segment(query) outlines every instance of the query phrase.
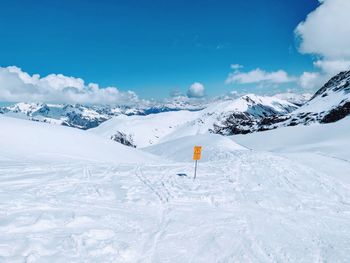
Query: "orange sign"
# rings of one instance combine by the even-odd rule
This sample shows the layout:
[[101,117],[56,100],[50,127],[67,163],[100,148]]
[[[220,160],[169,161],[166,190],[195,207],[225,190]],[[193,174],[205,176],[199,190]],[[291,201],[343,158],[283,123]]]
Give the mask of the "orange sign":
[[193,160],[200,160],[201,156],[201,154],[202,146],[195,146],[194,149]]

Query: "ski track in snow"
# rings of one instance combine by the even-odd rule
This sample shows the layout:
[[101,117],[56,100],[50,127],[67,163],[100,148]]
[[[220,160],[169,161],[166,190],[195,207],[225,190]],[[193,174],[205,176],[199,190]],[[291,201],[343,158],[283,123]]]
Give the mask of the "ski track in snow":
[[[275,154],[255,151],[237,151],[235,158],[219,162],[199,163],[197,180],[193,181],[193,163],[176,163],[160,165],[121,165],[66,163],[51,165],[0,159],[0,262],[235,262],[350,262],[350,197],[349,188],[321,173]],[[181,177],[177,173],[187,173]]]

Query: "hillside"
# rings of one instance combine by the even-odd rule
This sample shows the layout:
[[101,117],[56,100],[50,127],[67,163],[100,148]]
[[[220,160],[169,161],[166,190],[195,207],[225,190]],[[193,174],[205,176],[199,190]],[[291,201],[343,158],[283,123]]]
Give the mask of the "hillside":
[[216,132],[215,128],[223,123],[231,121],[234,117],[235,128],[243,133],[249,131],[250,127],[266,116],[283,115],[296,109],[296,105],[284,100],[273,97],[266,97],[250,94],[239,98],[213,102],[205,109],[198,111],[185,111],[167,112],[143,116],[127,116],[123,115],[115,117],[101,124],[99,127],[88,130],[107,138],[112,138],[117,141],[122,141],[137,147],[145,147],[159,142],[163,142],[186,136]]
[[[0,117],[1,130],[0,169],[0,232],[0,261],[9,262],[23,261],[32,262],[82,262],[185,262],[192,258],[202,262],[242,262],[281,261],[305,262],[322,261],[340,261],[349,259],[347,248],[350,226],[349,206],[350,198],[350,183],[320,169],[311,167],[282,154],[247,150],[233,142],[227,137],[208,135],[185,137],[150,147],[149,151],[159,156],[156,160],[147,154],[96,136],[87,131],[20,120]],[[197,180],[193,181],[192,144],[202,144],[204,161],[198,163]],[[343,168],[330,162],[334,173]],[[282,143],[278,146],[287,150],[289,146]],[[346,125],[341,128],[344,135],[348,129]]]
[[55,126],[48,124],[12,118],[4,117],[0,115],[0,158],[5,160],[38,161],[44,162],[59,161],[64,161],[68,162],[72,159],[79,160],[84,162],[135,163],[147,161],[151,161],[156,158],[150,155],[120,144],[113,143],[112,141],[104,139],[99,136],[76,129],[65,127]]
[[273,116],[263,119],[260,123],[260,130],[268,130],[280,127],[302,125],[306,125],[314,123],[329,123],[338,121],[350,114],[350,71],[346,71],[338,74],[332,78],[312,96],[310,100],[298,109],[288,114],[281,116]]
[[117,140],[123,137],[129,143],[138,147],[143,147],[157,143],[164,137],[174,132],[185,123],[195,118],[198,114],[198,112],[184,111],[177,111],[175,112],[167,112],[155,114],[151,114],[146,116],[129,116],[121,115],[113,118],[101,124],[99,127],[89,130],[89,132],[100,135],[105,138]]
[[263,151],[268,151],[280,154],[304,164],[322,172],[330,176],[339,178],[350,183],[349,170],[350,172],[350,138],[349,134],[350,120],[349,116],[337,122],[329,124],[316,124],[308,126],[303,125],[291,127],[285,127],[269,131],[244,135],[236,135],[232,137],[233,140],[251,149]]
[[178,162],[193,162],[192,158],[193,148],[194,145],[198,145],[203,146],[201,160],[201,162],[222,161],[231,159],[235,157],[237,153],[248,149],[239,145],[231,140],[227,137],[222,136],[214,134],[201,134],[199,135],[195,135],[183,137],[173,140],[168,141],[144,148],[142,150],[146,151],[159,156],[168,160]]

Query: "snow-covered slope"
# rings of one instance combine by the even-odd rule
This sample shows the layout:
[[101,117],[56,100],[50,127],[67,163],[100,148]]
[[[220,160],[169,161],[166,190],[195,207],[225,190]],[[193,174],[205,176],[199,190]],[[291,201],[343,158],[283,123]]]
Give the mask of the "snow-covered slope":
[[257,150],[261,150],[282,153],[287,157],[321,171],[331,176],[339,176],[346,180],[350,183],[350,117],[347,117],[337,122],[328,124],[317,124],[309,126],[299,125],[301,126],[286,127],[264,132],[245,135],[237,135],[232,137],[232,139],[249,148]]
[[[9,118],[0,117],[0,262],[204,262],[348,262],[350,258],[348,251],[350,228],[350,182],[335,176],[344,167],[334,162],[327,162],[334,173],[326,173],[322,167],[308,165],[283,153],[299,141],[300,152],[296,146],[293,154],[304,154],[303,144],[308,141],[317,146],[337,157],[349,158],[349,147],[338,148],[349,140],[348,119],[319,127],[330,127],[325,130],[314,131],[316,126],[285,128],[285,134],[273,135],[282,129],[259,134],[267,134],[265,144],[275,143],[275,152],[246,150],[232,141],[230,137],[215,135],[192,136],[152,146],[146,149],[164,158],[157,158],[99,137],[87,131]],[[203,160],[199,161],[197,179],[193,180],[193,164],[190,160],[194,144],[203,145]],[[294,142],[283,139],[277,140],[276,136],[296,136]],[[315,155],[318,160],[324,161],[323,156]],[[261,143],[261,139],[256,139],[254,144]],[[167,122],[166,117],[157,122]]]
[[329,80],[321,89],[316,92],[309,102],[295,112],[295,115],[300,116],[305,119],[302,115],[307,113],[309,117],[319,121],[323,123],[328,123],[336,121],[343,118],[349,114],[350,114],[350,71],[345,71],[347,72],[342,72],[337,75]]
[[238,135],[231,137],[236,141],[245,146],[259,150],[279,151],[282,150],[285,152],[298,152],[311,151],[334,156],[340,158],[346,159],[350,161],[350,117],[347,117],[337,122],[330,124],[318,124],[310,126],[304,126],[284,127],[279,129],[246,135]]
[[0,158],[18,160],[37,160],[44,161],[77,159],[84,161],[92,161],[120,163],[130,163],[147,162],[157,159],[151,155],[113,142],[109,140],[104,139],[99,136],[80,130],[67,127],[55,126],[47,124],[0,116]]
[[274,97],[284,100],[285,100],[298,106],[302,106],[303,105],[311,99],[312,95],[313,94],[307,93],[301,93],[303,94],[297,93],[293,93],[289,92],[287,93],[283,93],[275,94]]
[[272,96],[273,97],[265,96],[260,96],[253,94],[248,94],[233,100],[228,100],[221,102],[217,102],[204,109],[204,113],[222,113],[224,114],[234,112],[245,112],[255,116],[263,117],[272,114],[270,113],[282,114],[287,113],[297,108],[295,105],[285,100]]
[[121,115],[113,118],[103,123],[99,126],[88,131],[97,134],[106,138],[110,138],[120,132],[126,135],[130,142],[138,147],[143,147],[157,143],[161,138],[175,131],[181,125],[193,119],[197,116],[198,112],[184,111],[176,111],[172,112],[167,112],[142,116],[135,115],[131,116]]
[[268,130],[280,127],[302,125],[314,123],[328,123],[335,122],[350,114],[350,71],[346,71],[340,73],[332,78],[321,88],[315,93],[309,101],[299,108],[291,113],[281,116],[273,116],[263,119],[260,123],[261,130]]
[[238,151],[245,150],[247,149],[237,144],[228,138],[220,135],[212,134],[204,134],[200,135],[196,135],[183,137],[178,139],[158,144],[142,149],[151,153],[173,161],[184,162],[192,162],[193,150],[194,145],[202,146],[202,153],[201,162],[217,161],[221,161],[234,158]]
[[280,99],[272,97],[264,97],[251,94],[246,95],[234,100],[217,101],[211,104],[206,108],[200,111],[181,111],[160,113],[144,116],[117,116],[103,123],[98,127],[90,130],[90,131],[108,138],[114,138],[117,142],[120,137],[124,142],[127,137],[130,145],[140,147],[145,147],[159,142],[163,142],[187,136],[212,132],[217,133],[228,133],[233,129],[232,125],[224,125],[228,123],[234,123],[235,129],[241,133],[245,133],[262,118],[268,116],[285,114],[296,109],[296,105]]
[[296,105],[284,100],[273,97],[259,96],[252,94],[248,94],[234,100],[229,100],[220,102],[216,102],[201,111],[199,117],[190,122],[183,125],[179,130],[177,134],[172,134],[172,136],[166,139],[173,139],[182,136],[205,133],[209,132],[227,135],[230,134],[242,133],[243,134],[248,133],[255,129],[258,129],[257,124],[261,119],[266,117],[284,115],[298,108]]

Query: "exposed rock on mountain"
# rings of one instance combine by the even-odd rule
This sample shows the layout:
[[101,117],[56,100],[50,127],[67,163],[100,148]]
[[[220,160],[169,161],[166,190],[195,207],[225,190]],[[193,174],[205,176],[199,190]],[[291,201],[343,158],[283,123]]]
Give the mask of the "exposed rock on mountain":
[[243,133],[250,132],[251,127],[259,122],[259,120],[268,116],[282,115],[291,112],[299,107],[289,102],[273,97],[265,97],[248,94],[237,99],[233,99],[222,101],[217,101],[212,103],[205,109],[198,111],[189,111],[167,112],[144,116],[127,116],[123,115],[115,117],[107,121],[98,127],[91,129],[91,131],[107,138],[120,133],[133,137],[135,146],[139,147],[143,147],[178,138],[198,134],[204,134],[209,132],[222,134]]
[[5,114],[14,117],[55,124],[73,127],[85,130],[99,126],[103,122],[115,116],[122,115],[132,116],[133,115],[146,115],[173,111],[188,110],[193,111],[200,110],[204,108],[203,102],[190,100],[183,97],[178,97],[162,102],[164,103],[149,103],[132,107],[123,105],[119,106],[98,105],[62,104],[29,103],[19,103],[6,107],[0,107],[0,114]]
[[117,132],[117,133],[111,136],[111,140],[113,140],[124,145],[136,148],[136,144],[135,146],[132,135],[128,135],[122,132]]
[[183,97],[178,97],[162,103],[149,103],[135,107],[125,106],[103,106],[63,105],[32,103],[19,103],[12,106],[0,108],[1,112],[6,115],[13,115],[17,117],[69,126],[84,129],[96,128],[91,131],[118,142],[133,147],[143,147],[186,136],[211,132],[224,135],[243,134],[274,129],[280,127],[288,126],[305,125],[316,122],[321,123],[335,122],[350,114],[350,71],[340,73],[331,79],[305,103],[310,96],[306,94],[299,95],[288,93],[269,97],[250,94],[234,99],[217,100],[210,103],[203,101],[192,101]]
[[[260,131],[274,129],[280,127],[287,126],[306,125],[317,122],[322,123],[328,123],[337,121],[345,117],[350,114],[350,71],[346,71],[340,73],[332,78],[312,96],[310,100],[298,109],[290,113],[281,116],[275,115],[264,118],[258,123],[252,126],[251,132],[256,131]],[[231,134],[237,134],[236,132]]]
[[241,134],[246,134],[255,131],[261,130],[261,123],[265,123],[267,119],[283,116],[297,109],[298,106],[285,100],[274,97],[262,97],[251,94],[249,95],[243,96],[235,102],[241,104],[241,108],[237,107],[232,111],[228,111],[221,114],[210,130],[212,132],[224,135]]

